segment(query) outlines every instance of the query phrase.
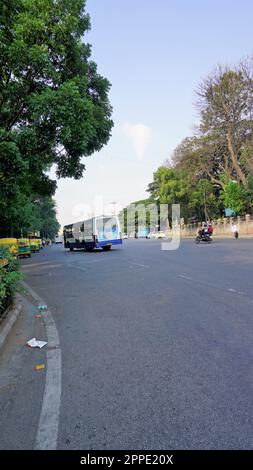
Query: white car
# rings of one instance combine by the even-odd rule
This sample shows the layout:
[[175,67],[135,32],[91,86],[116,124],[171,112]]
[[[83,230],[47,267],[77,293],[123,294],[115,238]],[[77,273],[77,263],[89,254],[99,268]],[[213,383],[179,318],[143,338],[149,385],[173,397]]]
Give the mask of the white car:
[[128,234],[124,233],[122,235],[122,239],[128,239]]
[[158,231],[160,232],[155,232],[152,234],[152,238],[159,239],[165,238],[167,237],[165,232],[163,231]]
[[56,244],[61,243],[63,243],[63,237],[61,236],[56,236],[55,238],[55,242]]
[[161,232],[158,232],[158,237],[156,238],[167,238],[166,232],[162,231],[159,231]]

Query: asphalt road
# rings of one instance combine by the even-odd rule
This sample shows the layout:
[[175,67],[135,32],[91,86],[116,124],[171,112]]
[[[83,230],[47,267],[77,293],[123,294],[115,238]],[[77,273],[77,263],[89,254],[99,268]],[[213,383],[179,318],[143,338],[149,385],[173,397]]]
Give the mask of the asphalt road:
[[[196,245],[190,240],[183,241],[177,251],[161,251],[159,240],[128,240],[110,252],[69,252],[60,245],[48,247],[39,254],[22,262],[25,279],[49,307],[58,332],[61,351],[61,395],[57,449],[252,449],[253,395],[253,240],[216,240],[213,245]],[[27,307],[9,342],[8,349],[3,358],[0,376],[0,405],[9,402],[1,422],[7,431],[0,438],[0,448],[33,448],[43,397],[46,371],[31,371],[35,362],[46,361],[45,349],[37,351],[24,349],[22,340],[29,339],[38,326],[33,325],[36,306],[31,298],[26,298]],[[18,437],[24,419],[23,438]],[[9,382],[15,384],[10,396]],[[20,334],[23,338],[17,343]]]

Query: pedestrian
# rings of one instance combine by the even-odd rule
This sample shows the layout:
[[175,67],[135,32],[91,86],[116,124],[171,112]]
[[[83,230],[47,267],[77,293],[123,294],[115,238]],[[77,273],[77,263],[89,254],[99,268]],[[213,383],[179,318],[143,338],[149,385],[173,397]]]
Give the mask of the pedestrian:
[[233,233],[235,238],[237,239],[239,236],[239,224],[235,222],[232,222],[231,228],[232,232]]

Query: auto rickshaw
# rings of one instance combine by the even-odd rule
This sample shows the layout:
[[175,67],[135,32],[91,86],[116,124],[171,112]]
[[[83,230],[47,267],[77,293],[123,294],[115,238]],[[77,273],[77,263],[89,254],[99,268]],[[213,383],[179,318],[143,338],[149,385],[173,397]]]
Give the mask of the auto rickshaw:
[[0,267],[3,267],[8,265],[8,259],[4,258],[3,259],[0,255]]
[[18,255],[18,242],[16,238],[0,238],[0,246],[2,246],[8,250],[16,259]]
[[23,256],[24,257],[31,257],[31,249],[29,241],[29,239],[25,238],[20,238],[22,239],[18,239],[18,243],[19,257]]
[[30,245],[30,249],[32,253],[35,252],[39,252],[40,250],[40,241],[37,239],[30,239],[29,242]]

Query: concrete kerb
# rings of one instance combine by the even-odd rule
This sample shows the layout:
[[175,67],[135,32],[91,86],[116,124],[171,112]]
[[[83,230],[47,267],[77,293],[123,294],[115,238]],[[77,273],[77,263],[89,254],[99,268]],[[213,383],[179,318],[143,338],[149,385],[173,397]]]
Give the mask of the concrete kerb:
[[21,312],[22,308],[22,304],[20,295],[16,295],[14,302],[14,304],[12,307],[8,312],[7,316],[1,321],[0,326],[0,352],[2,351],[13,328]]

